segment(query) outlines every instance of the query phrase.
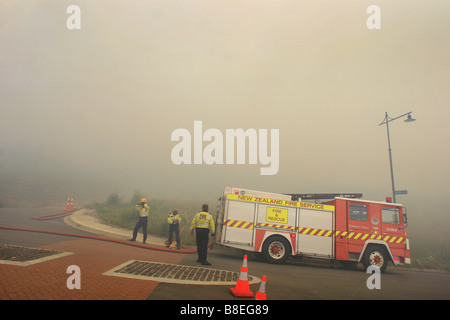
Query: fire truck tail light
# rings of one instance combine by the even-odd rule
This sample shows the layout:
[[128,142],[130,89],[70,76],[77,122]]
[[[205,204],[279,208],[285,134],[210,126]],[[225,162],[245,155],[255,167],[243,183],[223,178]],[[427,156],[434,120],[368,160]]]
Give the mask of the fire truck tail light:
[[393,260],[394,264],[402,264],[406,263],[406,258],[402,257],[393,257],[394,261]]

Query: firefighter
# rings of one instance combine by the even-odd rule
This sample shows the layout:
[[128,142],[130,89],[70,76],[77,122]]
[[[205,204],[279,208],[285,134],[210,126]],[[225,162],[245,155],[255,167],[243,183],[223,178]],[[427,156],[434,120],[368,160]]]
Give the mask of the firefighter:
[[148,204],[147,199],[143,198],[136,205],[136,210],[140,211],[139,212],[139,218],[137,222],[133,231],[133,236],[129,241],[133,242],[136,241],[137,234],[139,229],[142,227],[143,231],[143,243],[145,244],[147,237],[147,228],[148,222],[149,208]]
[[211,265],[207,260],[207,247],[208,245],[209,231],[213,237],[215,232],[215,227],[212,215],[208,211],[208,205],[203,203],[202,207],[202,211],[196,214],[193,219],[190,228],[192,236],[195,228],[198,258],[197,262],[199,262],[203,265]]
[[168,214],[169,231],[169,235],[167,247],[170,248],[174,248],[174,245],[172,245],[173,233],[175,233],[176,245],[177,249],[180,249],[180,232],[179,225],[181,222],[181,218],[177,209],[173,209],[171,213]]

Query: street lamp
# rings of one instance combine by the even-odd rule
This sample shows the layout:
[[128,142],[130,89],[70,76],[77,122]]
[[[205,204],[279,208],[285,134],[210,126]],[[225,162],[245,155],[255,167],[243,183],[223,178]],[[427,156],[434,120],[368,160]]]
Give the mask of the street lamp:
[[403,121],[408,122],[412,122],[416,120],[417,119],[412,118],[411,113],[413,112],[409,112],[399,116],[395,118],[391,118],[389,117],[387,112],[386,111],[385,116],[385,117],[382,123],[379,124],[379,126],[386,124],[388,141],[388,147],[390,163],[391,180],[392,186],[393,202],[396,203],[396,197],[394,181],[393,167],[392,160],[392,156],[390,140],[389,126],[389,122],[393,121],[402,117],[407,116],[406,120]]

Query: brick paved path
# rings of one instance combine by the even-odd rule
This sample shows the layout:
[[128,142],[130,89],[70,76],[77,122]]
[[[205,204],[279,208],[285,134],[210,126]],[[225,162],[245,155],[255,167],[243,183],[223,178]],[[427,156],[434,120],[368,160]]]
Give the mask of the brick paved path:
[[[159,283],[148,280],[133,279],[102,275],[105,272],[129,260],[140,260],[173,263],[179,263],[185,255],[181,254],[152,250],[96,240],[84,239],[75,239],[43,246],[41,248],[66,252],[73,252],[74,254],[27,266],[20,266],[0,264],[0,300],[27,300],[54,299],[63,300],[74,299],[83,300],[104,299],[108,300],[119,299],[127,299],[131,300],[146,299]],[[66,283],[71,274],[66,274],[67,268],[70,264],[80,266],[81,276],[81,289],[68,289]]]

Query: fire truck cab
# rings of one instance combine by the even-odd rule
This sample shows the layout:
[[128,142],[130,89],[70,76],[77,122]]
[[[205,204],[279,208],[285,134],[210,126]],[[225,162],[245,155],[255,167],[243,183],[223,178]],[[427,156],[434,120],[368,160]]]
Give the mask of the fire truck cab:
[[273,263],[282,263],[290,256],[303,256],[335,260],[348,264],[356,264],[361,261],[366,268],[371,265],[378,266],[383,272],[390,261],[397,265],[410,263],[409,241],[406,237],[406,209],[400,204],[364,200],[356,198],[354,194],[336,196],[332,199],[322,203],[302,202],[302,197],[311,201],[310,195],[279,194],[236,188],[227,187],[219,198],[216,225],[216,243],[244,250],[262,253],[267,261]]

